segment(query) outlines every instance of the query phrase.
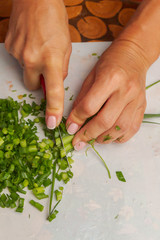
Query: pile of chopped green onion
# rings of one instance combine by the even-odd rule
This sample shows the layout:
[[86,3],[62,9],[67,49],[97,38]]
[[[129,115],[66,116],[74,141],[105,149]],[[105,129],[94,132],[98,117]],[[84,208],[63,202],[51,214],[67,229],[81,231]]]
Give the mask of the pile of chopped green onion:
[[[63,190],[62,186],[55,190],[55,179],[66,184],[73,176],[71,169],[71,165],[74,161],[69,156],[67,160],[65,155],[73,150],[72,142],[73,136],[68,135],[65,126],[65,119],[63,119],[59,127],[53,130],[49,130],[46,128],[44,115],[45,113],[45,100],[42,100],[40,106],[34,102],[31,104],[26,103],[26,101],[18,102],[9,97],[6,99],[0,99],[0,207],[5,208],[14,208],[18,212],[23,212],[24,206],[24,197],[27,191],[28,190],[32,191],[33,196],[37,197],[37,202],[32,199],[28,202],[40,211],[43,211],[44,207],[39,201],[45,198],[49,198],[49,211],[48,220],[51,221],[55,218],[58,212],[56,208],[62,198]],[[37,132],[37,124],[41,124],[43,127],[45,138],[40,141]],[[49,195],[46,194],[46,189],[49,185],[51,189]],[[53,207],[53,198],[55,194],[56,202]],[[60,136],[60,132],[64,146],[63,148]],[[33,116],[34,120],[31,120],[29,116]]]

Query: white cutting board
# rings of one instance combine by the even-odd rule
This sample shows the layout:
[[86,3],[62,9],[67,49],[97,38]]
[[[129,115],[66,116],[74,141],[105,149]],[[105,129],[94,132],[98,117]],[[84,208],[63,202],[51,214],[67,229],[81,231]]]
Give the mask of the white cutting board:
[[[23,214],[16,213],[12,210],[4,209],[0,209],[0,239],[5,240],[105,240],[160,240],[160,136],[160,126],[156,125],[143,124],[139,132],[128,142],[124,144],[114,144],[97,146],[97,149],[104,158],[108,165],[111,171],[112,179],[108,179],[107,173],[103,165],[92,151],[88,151],[88,157],[85,156],[84,152],[74,154],[75,162],[73,166],[74,177],[70,183],[65,186],[63,199],[58,208],[59,212],[55,221],[51,223],[45,220],[47,214],[47,210],[41,213],[28,204],[31,195],[26,195],[25,209]],[[67,115],[72,103],[69,99],[72,95],[76,96],[85,77],[97,61],[97,57],[91,55],[96,52],[99,56],[110,43],[79,43],[73,45],[73,50],[70,63],[69,74],[64,85],[70,89],[66,92],[65,101],[65,115]],[[16,61],[10,56],[6,52],[2,43],[0,46],[0,97],[4,98],[11,96],[16,99],[19,94],[29,93],[24,87],[22,80],[22,72]],[[147,91],[148,106],[146,112],[155,113],[160,112],[160,84],[153,87]],[[147,84],[160,79],[160,58],[150,69],[147,76]],[[122,171],[127,181],[126,183],[119,182],[114,172],[118,170]],[[33,93],[39,100],[42,96],[42,90]],[[15,93],[11,92],[9,85],[13,85],[12,89],[17,89]],[[47,201],[42,202],[47,206]]]

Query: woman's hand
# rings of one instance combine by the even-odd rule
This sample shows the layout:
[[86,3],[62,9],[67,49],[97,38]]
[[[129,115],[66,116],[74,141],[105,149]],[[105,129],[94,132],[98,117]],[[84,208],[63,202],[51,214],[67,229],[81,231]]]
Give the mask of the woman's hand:
[[68,71],[68,65],[71,52],[71,45],[68,27],[68,19],[63,0],[23,0],[13,0],[13,6],[8,33],[6,38],[5,45],[8,52],[14,56],[19,62],[23,68],[24,80],[26,87],[30,90],[34,90],[40,87],[40,76],[42,73],[45,79],[47,104],[46,113],[46,121],[48,128],[53,129],[60,123],[63,112],[64,93],[63,80],[66,76]]
[[[131,138],[138,130],[141,124],[143,118],[146,105],[145,88],[145,84],[146,72],[148,68],[148,64],[147,62],[141,53],[141,49],[133,42],[123,40],[119,41],[117,40],[111,45],[109,49],[104,52],[99,61],[84,82],[80,92],[76,100],[72,111],[67,121],[68,133],[73,134],[80,129],[73,140],[73,144],[76,150],[82,149],[89,140],[94,139],[99,143],[109,143],[114,141],[119,142],[124,142]],[[93,117],[91,120],[82,127],[86,120],[91,117]]]
[[[160,51],[160,0],[143,0],[142,4],[139,7],[129,23],[124,29],[116,41],[113,42],[111,46],[102,56],[97,64],[87,78],[84,83],[77,99],[75,102],[74,107],[67,121],[68,132],[72,134],[77,132],[81,128],[73,140],[73,144],[77,150],[82,149],[89,140],[94,139],[100,143],[109,143],[113,141],[120,142],[124,142],[131,138],[138,130],[142,121],[146,105],[145,88],[145,84],[146,72],[151,64],[159,57]],[[89,117],[94,117],[89,122],[82,127],[82,126]]]

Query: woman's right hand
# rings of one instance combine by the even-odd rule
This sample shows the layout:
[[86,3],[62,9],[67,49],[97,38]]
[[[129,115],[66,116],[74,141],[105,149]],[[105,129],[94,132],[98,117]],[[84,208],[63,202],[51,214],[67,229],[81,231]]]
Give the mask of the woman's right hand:
[[64,92],[63,81],[67,75],[68,71],[68,65],[71,52],[71,44],[68,26],[68,19],[63,0],[22,0],[13,0],[13,7],[9,26],[9,30],[5,42],[5,46],[9,53],[13,55],[19,62],[23,69],[24,83],[29,90],[34,90],[40,87],[40,75],[43,74],[45,80],[47,104],[46,111],[46,121],[48,128],[53,129],[60,123],[63,114],[64,96]]

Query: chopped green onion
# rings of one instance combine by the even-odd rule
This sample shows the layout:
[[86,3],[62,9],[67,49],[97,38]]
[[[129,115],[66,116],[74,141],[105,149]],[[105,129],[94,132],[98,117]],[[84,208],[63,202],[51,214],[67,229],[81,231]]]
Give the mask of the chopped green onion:
[[120,171],[116,171],[116,175],[119,181],[126,182],[125,178],[124,177],[122,172]]
[[105,136],[104,135],[103,142],[110,140],[112,138],[109,134]]
[[33,200],[30,200],[29,202],[32,206],[36,208],[40,211],[42,212],[44,208],[44,206],[43,205]]
[[146,87],[146,90],[158,83],[160,82],[160,80],[157,81],[151,84]]

